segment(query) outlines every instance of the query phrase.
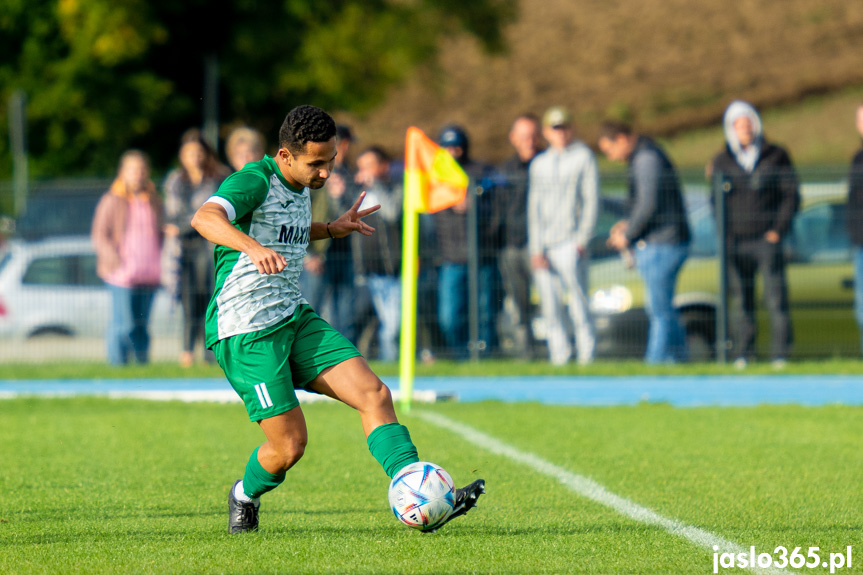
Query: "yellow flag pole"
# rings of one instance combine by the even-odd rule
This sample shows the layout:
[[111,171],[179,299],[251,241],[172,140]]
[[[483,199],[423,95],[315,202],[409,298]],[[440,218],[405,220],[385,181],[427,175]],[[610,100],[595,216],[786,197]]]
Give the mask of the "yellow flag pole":
[[409,412],[411,408],[415,370],[416,352],[417,291],[418,273],[418,253],[419,233],[418,196],[423,184],[422,175],[413,170],[405,170],[402,251],[400,358],[399,385],[401,396],[401,405],[404,411]]

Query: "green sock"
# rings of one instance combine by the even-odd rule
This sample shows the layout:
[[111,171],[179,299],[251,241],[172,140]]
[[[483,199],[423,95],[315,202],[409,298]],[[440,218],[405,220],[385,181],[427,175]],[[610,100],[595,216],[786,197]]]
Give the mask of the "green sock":
[[373,457],[380,463],[387,475],[391,478],[404,466],[419,461],[418,453],[410,438],[409,430],[404,426],[397,423],[388,423],[376,427],[367,438],[369,449]]
[[275,488],[283,482],[286,475],[284,472],[278,475],[270,473],[262,467],[257,457],[260,446],[253,451],[253,452],[246,467],[242,485],[244,493],[250,498],[255,499],[259,497],[263,494]]

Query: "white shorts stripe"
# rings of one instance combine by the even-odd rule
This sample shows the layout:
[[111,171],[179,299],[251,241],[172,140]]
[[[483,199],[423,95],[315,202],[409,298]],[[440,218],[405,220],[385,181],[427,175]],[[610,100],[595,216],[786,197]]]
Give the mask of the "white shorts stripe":
[[263,383],[259,384],[264,397],[267,403],[268,404],[264,407],[272,407],[273,403],[271,399],[267,389],[266,384],[262,382]]
[[256,384],[254,387],[256,391],[257,395],[259,399],[259,403],[261,404],[262,408],[267,408],[268,406],[262,392],[260,384]]

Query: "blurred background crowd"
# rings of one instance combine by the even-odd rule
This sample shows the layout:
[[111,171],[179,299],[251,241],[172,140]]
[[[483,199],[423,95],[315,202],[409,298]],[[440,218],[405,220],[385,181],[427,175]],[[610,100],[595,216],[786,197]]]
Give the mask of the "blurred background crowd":
[[[417,124],[454,156],[471,178],[465,203],[421,218],[417,346],[420,360],[508,357],[562,364],[628,356],[654,363],[724,359],[742,368],[754,361],[770,361],[778,370],[792,358],[860,356],[861,286],[859,168],[855,114],[863,95],[856,55],[862,46],[863,8],[840,1],[727,6],[718,2],[573,7],[569,2],[485,0],[469,3],[337,3],[326,23],[315,17],[309,1],[291,2],[271,14],[252,3],[228,1],[215,12],[198,2],[125,4],[39,0],[28,9],[14,2],[0,9],[0,27],[12,49],[0,52],[0,102],[6,137],[0,141],[0,361],[97,357],[116,363],[165,359],[187,366],[210,358],[201,347],[204,311],[212,289],[212,248],[188,225],[192,214],[228,174],[274,150],[275,129],[292,105],[309,102],[332,110],[339,120],[337,164],[326,186],[312,194],[313,219],[326,222],[342,213],[362,189],[384,208],[372,218],[376,236],[314,242],[303,265],[302,290],[313,307],[371,358],[392,361],[399,353],[403,130]],[[295,30],[291,59],[280,52],[285,29]]]

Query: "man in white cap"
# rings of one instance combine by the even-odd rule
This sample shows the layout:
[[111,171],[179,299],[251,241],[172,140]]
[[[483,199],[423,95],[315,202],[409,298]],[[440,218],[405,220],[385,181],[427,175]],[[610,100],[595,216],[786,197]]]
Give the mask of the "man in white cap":
[[769,312],[772,331],[771,354],[774,368],[784,367],[792,339],[782,239],[789,231],[799,203],[799,188],[797,174],[786,150],[768,142],[763,137],[761,120],[753,105],[739,100],[731,103],[724,115],[726,146],[712,161],[714,178],[724,194],[727,213],[726,238],[729,288],[733,298],[740,307],[735,327],[734,352],[736,356],[735,365],[740,369],[754,358],[757,327],[755,319],[755,273],[760,273],[763,278],[765,303]]
[[550,147],[533,159],[529,169],[528,222],[528,247],[540,300],[541,310],[546,326],[550,359],[555,366],[565,364],[572,357],[572,348],[563,321],[563,302],[567,301],[576,339],[578,363],[587,364],[593,360],[595,338],[587,300],[588,243],[594,234],[598,211],[599,177],[595,156],[588,146],[574,138],[571,113],[564,107],[552,107],[543,115],[543,134]]

